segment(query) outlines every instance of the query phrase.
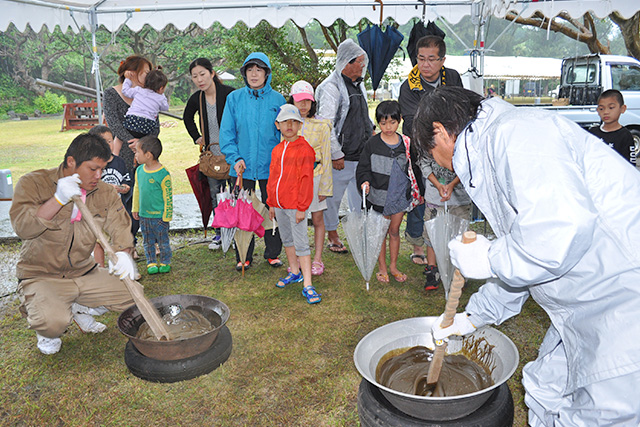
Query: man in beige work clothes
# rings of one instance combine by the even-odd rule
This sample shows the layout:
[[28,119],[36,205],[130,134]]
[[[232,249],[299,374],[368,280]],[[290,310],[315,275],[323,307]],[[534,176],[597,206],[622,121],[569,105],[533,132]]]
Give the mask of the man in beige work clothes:
[[[127,288],[118,277],[134,277],[135,267],[129,253],[133,246],[133,238],[130,232],[130,219],[119,196],[113,187],[101,181],[101,174],[111,155],[110,147],[101,137],[82,134],[75,138],[67,150],[62,164],[57,168],[33,171],[22,177],[17,183],[10,212],[12,227],[23,242],[19,260],[16,269],[19,281],[18,292],[22,303],[20,310],[27,319],[30,329],[36,330],[38,350],[47,355],[59,352],[62,342],[60,338],[73,319],[83,332],[101,333],[106,327],[92,318],[109,310],[122,311],[133,303]],[[75,195],[81,196],[94,216],[95,222],[109,234],[118,257],[118,263],[109,263],[109,271],[118,275],[113,277],[106,269],[98,267],[91,253],[96,243],[96,237],[70,200]]]

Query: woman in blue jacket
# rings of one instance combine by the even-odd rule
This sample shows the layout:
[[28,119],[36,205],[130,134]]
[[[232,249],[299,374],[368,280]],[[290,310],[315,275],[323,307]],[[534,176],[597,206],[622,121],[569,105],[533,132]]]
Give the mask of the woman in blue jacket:
[[[233,177],[243,176],[243,188],[255,191],[256,181],[260,188],[262,201],[266,204],[267,193],[266,186],[268,180],[272,149],[280,142],[280,134],[275,125],[275,120],[280,106],[286,103],[285,98],[271,87],[271,68],[269,59],[263,52],[253,52],[246,58],[240,71],[247,86],[228,95],[220,127],[220,147],[228,163],[233,167],[229,174]],[[278,231],[274,234],[267,232],[265,236],[265,250],[264,257],[273,268],[282,266],[279,256],[282,246]],[[245,262],[245,269],[251,266],[253,258],[254,240],[252,239]],[[243,268],[236,248],[237,271]]]

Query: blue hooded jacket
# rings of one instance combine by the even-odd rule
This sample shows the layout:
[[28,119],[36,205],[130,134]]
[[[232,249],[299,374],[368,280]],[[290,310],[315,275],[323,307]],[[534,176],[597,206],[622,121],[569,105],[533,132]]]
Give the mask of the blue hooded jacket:
[[[220,148],[231,168],[230,175],[235,177],[236,173],[233,168],[239,160],[245,160],[246,168],[243,177],[250,180],[268,180],[272,149],[280,142],[280,134],[275,125],[275,120],[280,106],[286,103],[285,98],[271,87],[270,83],[272,78],[270,61],[264,53],[254,51],[245,60],[241,69],[246,86],[230,93],[227,98],[220,127]],[[255,91],[248,86],[246,78],[246,66],[249,61],[258,59],[269,68],[264,87]]]

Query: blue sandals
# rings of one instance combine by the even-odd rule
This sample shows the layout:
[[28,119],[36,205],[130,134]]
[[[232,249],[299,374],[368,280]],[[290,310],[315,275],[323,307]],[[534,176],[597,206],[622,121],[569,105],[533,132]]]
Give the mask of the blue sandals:
[[304,287],[302,291],[302,295],[306,297],[307,301],[309,304],[313,304],[321,302],[320,294],[318,294],[313,286],[307,286],[309,287]]

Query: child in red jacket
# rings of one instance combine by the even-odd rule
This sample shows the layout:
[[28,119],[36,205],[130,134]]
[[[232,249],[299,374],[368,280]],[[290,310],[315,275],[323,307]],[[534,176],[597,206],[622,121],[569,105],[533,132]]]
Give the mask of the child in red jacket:
[[302,294],[306,297],[308,304],[321,302],[320,296],[312,285],[311,276],[311,261],[307,225],[307,212],[313,197],[313,181],[315,152],[304,138],[297,135],[303,121],[298,109],[289,103],[282,106],[276,118],[276,125],[284,140],[273,149],[267,188],[267,203],[271,219],[276,219],[280,230],[280,235],[289,263],[290,271],[285,278],[281,278],[276,285],[280,289],[292,283],[304,282]]

